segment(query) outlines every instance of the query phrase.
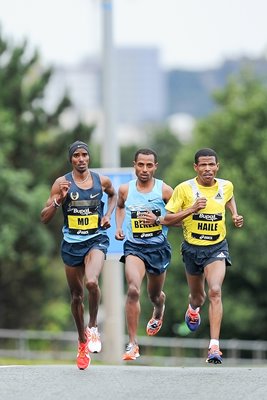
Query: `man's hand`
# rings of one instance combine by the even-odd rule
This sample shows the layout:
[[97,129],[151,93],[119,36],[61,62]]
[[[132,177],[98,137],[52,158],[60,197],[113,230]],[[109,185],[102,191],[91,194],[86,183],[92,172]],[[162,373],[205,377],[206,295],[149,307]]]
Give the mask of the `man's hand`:
[[244,216],[238,215],[233,215],[232,218],[233,222],[236,227],[240,228],[242,227],[244,222],[243,217]]
[[205,208],[207,203],[207,199],[204,197],[199,197],[195,202],[191,208],[192,208],[193,212],[197,212]]
[[115,235],[115,239],[118,240],[122,240],[120,241],[124,240],[125,236],[125,235],[122,229],[117,229]]
[[103,229],[107,229],[111,227],[110,220],[110,218],[108,216],[104,215],[101,220],[101,228]]
[[61,180],[59,183],[59,193],[60,197],[56,201],[62,203],[66,197],[68,192],[71,185],[71,182],[66,180]]

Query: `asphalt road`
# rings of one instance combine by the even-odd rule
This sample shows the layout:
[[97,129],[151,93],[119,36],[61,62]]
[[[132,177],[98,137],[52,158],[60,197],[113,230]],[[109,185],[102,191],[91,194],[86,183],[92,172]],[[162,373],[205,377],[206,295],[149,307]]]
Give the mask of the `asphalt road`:
[[213,398],[217,400],[250,400],[267,399],[267,367],[225,367],[221,365],[208,365],[204,367],[155,367],[126,365],[122,366],[107,366],[91,365],[86,371],[80,371],[74,366],[59,365],[53,366],[0,366],[0,400],[74,400],[78,399],[117,400],[147,400],[172,400],[176,399],[189,400],[203,400],[209,398]]

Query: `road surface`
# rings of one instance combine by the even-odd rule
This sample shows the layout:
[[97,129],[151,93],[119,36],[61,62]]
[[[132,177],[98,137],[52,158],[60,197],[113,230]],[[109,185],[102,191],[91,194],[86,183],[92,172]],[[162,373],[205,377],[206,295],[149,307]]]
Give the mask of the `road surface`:
[[49,365],[45,366],[0,366],[0,400],[74,400],[78,399],[117,400],[176,400],[202,400],[212,398],[219,400],[250,400],[267,399],[267,367],[225,367],[221,365],[209,365],[202,367],[154,367],[129,365],[121,366],[106,366],[92,365],[85,371],[78,370],[75,365],[58,365],[54,366]]

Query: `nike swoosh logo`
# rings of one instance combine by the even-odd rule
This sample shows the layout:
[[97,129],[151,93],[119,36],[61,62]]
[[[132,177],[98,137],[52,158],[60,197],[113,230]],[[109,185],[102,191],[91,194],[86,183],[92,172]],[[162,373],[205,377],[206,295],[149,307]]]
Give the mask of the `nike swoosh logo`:
[[100,193],[96,193],[98,194],[93,194],[95,195],[91,194],[90,197],[92,199],[98,196]]
[[152,202],[158,199],[159,198],[156,198],[152,199],[148,199],[148,202]]

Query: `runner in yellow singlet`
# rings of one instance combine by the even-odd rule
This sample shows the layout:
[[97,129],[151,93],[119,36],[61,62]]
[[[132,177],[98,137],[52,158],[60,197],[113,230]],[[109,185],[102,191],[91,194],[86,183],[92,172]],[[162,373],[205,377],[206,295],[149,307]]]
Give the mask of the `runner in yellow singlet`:
[[198,151],[195,155],[194,169],[197,174],[195,178],[183,182],[175,188],[171,198],[166,206],[167,213],[164,219],[165,223],[171,224],[177,222],[182,221],[184,239],[181,249],[183,259],[185,266],[187,280],[189,288],[189,305],[185,315],[185,321],[190,331],[196,331],[201,322],[200,309],[203,305],[206,297],[205,288],[205,281],[207,282],[208,288],[209,307],[210,339],[207,362],[218,364],[222,363],[222,355],[219,345],[219,338],[223,311],[221,289],[226,271],[226,267],[231,264],[226,236],[225,215],[225,209],[228,208],[231,212],[234,225],[239,228],[243,226],[243,217],[238,214],[233,192],[233,184],[227,180],[215,178],[219,168],[217,153],[211,149],[205,148]]

